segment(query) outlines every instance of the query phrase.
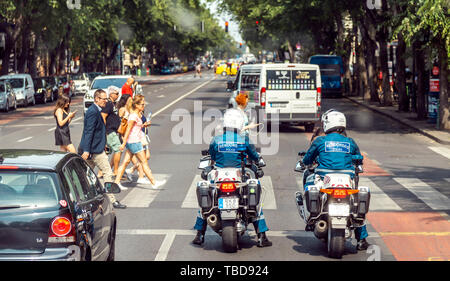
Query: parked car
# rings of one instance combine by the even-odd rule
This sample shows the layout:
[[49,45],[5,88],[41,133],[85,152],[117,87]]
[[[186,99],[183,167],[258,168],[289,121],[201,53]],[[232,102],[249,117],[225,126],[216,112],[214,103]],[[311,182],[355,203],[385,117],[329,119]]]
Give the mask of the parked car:
[[87,73],[88,76],[91,83],[97,76],[105,75],[103,74],[105,73],[100,72],[91,72]]
[[34,105],[36,102],[34,96],[35,91],[33,82],[31,76],[28,74],[13,74],[9,75],[0,76],[0,80],[5,80],[9,82],[13,88],[15,93],[18,104],[25,106],[27,106],[30,104]]
[[81,94],[86,94],[89,89],[90,82],[89,77],[86,73],[80,73],[82,74],[78,74],[72,75],[71,79],[72,79],[74,86],[74,94],[83,93]]
[[33,78],[34,87],[35,91],[36,91],[34,95],[36,100],[40,101],[40,102],[45,104],[48,101],[53,101],[53,96],[50,88],[47,88],[46,85],[47,83],[45,79],[41,77],[37,78]]
[[[129,77],[133,77],[130,75],[107,75],[103,76],[99,76],[92,82],[88,91],[84,97],[84,114],[88,109],[94,102],[94,94],[96,90],[101,89],[106,91],[109,86],[115,86],[121,89]],[[136,94],[142,94],[142,86],[138,85],[136,89]],[[122,94],[119,93],[119,100]]]
[[162,66],[160,70],[160,74],[172,74],[172,70],[171,69],[168,65],[163,65],[165,66]]
[[106,183],[102,185],[94,172],[79,155],[70,153],[40,150],[0,150],[0,260],[70,260],[74,261],[83,260],[114,260],[117,219],[111,202],[107,193],[119,193],[120,189],[113,183]]
[[196,70],[195,69],[195,63],[196,62],[192,61],[188,63],[188,71]]
[[13,89],[9,82],[4,81],[0,81],[0,110],[5,110],[3,111],[7,112],[11,109],[16,109],[17,107],[16,97]]
[[42,77],[46,80],[47,90],[52,92],[52,101],[58,99],[58,78],[55,76],[49,76],[47,77]]

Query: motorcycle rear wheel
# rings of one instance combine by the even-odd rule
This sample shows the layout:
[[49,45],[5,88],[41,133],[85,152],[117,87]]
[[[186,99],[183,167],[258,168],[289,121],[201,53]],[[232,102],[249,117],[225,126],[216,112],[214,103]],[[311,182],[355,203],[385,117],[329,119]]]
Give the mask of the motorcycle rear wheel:
[[222,237],[223,247],[224,251],[228,253],[233,253],[237,251],[237,234],[236,230],[235,223],[234,221],[223,221]]
[[328,232],[327,247],[328,245],[328,254],[330,258],[332,258],[341,259],[345,249],[345,229],[329,229]]

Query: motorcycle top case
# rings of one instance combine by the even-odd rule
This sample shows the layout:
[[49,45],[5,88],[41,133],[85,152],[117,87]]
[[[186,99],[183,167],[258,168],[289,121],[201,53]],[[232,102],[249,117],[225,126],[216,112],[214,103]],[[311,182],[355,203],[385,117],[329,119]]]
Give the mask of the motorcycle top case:
[[210,209],[212,206],[212,199],[211,192],[210,190],[208,181],[201,181],[197,183],[197,188],[196,190],[199,207],[203,209]]

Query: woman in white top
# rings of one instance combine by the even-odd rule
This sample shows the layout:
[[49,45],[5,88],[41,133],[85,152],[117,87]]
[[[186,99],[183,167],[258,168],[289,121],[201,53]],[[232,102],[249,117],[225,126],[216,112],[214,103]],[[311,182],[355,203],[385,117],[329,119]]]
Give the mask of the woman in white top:
[[249,99],[247,94],[239,93],[236,97],[235,99],[237,104],[237,108],[242,112],[244,119],[245,120],[243,129],[241,131],[241,135],[246,136],[248,136],[249,132],[249,130],[257,127],[263,123],[256,124],[252,122],[251,124],[248,124],[249,122],[247,114],[245,112],[245,108],[247,107]]
[[122,151],[127,148],[124,159],[119,168],[115,183],[120,186],[120,180],[123,175],[128,164],[133,156],[136,156],[139,161],[145,175],[147,176],[148,180],[143,179],[137,183],[150,184],[155,189],[165,183],[165,181],[156,181],[152,174],[148,164],[141,140],[143,136],[142,127],[150,126],[151,122],[142,123],[141,115],[145,104],[144,96],[138,95],[133,98],[130,112],[129,112],[127,129],[123,138],[123,142],[120,149]]

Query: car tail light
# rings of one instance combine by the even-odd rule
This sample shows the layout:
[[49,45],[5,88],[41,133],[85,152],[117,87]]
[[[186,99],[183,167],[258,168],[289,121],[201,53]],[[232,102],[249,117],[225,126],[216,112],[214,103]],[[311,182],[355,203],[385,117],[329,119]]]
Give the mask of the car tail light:
[[232,192],[236,190],[236,187],[234,183],[232,182],[222,182],[220,186],[220,190],[223,192]]
[[69,213],[64,215],[61,215],[54,218],[51,223],[49,233],[49,238],[48,243],[66,243],[75,241],[75,232],[74,227],[72,223],[72,217]]
[[316,97],[317,107],[321,107],[321,87],[318,87],[317,89],[317,93]]
[[15,169],[19,169],[19,167],[15,166],[4,166],[0,165],[0,169],[5,169],[10,170]]
[[348,189],[321,189],[320,191],[329,195],[330,195],[335,198],[344,198],[348,196],[349,195],[358,193],[358,190]]
[[260,103],[261,107],[265,108],[266,104],[266,89],[264,86],[262,89],[261,87],[260,96]]

